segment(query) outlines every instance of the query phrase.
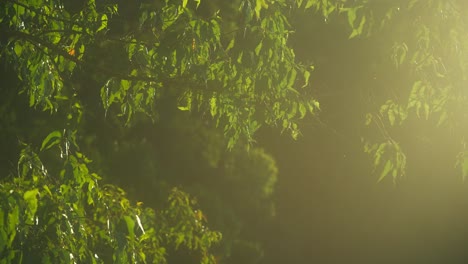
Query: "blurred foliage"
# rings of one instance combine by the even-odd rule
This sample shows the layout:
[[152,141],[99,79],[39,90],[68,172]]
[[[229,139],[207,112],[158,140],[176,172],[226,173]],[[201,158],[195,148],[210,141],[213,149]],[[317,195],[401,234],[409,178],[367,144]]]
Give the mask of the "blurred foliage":
[[[394,180],[405,174],[407,164],[404,144],[399,144],[417,123],[426,123],[427,129],[420,136],[427,135],[429,140],[448,140],[435,137],[430,130],[436,131],[442,129],[446,130],[450,138],[449,142],[461,142],[463,150],[465,136],[467,131],[466,120],[467,51],[468,43],[466,31],[466,4],[462,1],[396,1],[377,8],[370,2],[364,6],[360,15],[371,17],[373,22],[368,26],[369,34],[375,37],[381,36],[385,38],[383,49],[388,52],[387,61],[393,64],[392,74],[401,81],[385,91],[373,92],[375,107],[367,114],[366,123],[370,130],[371,138],[364,138],[365,150],[373,156],[375,166],[380,172],[380,180],[390,174]],[[461,166],[463,178],[467,176],[465,160],[462,151],[457,157],[457,166]]]

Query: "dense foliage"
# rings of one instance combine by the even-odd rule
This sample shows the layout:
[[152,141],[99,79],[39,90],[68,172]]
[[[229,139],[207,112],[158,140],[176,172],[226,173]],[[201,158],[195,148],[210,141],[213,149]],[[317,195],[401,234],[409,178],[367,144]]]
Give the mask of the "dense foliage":
[[[302,85],[307,86],[310,68],[297,63],[291,48],[286,45],[289,31],[284,13],[285,3],[243,2],[244,9],[224,24],[219,13],[187,1],[158,3],[142,2],[138,5],[119,9],[116,3],[96,3],[92,1],[6,1],[1,4],[2,59],[7,75],[14,73],[17,77],[10,80],[10,85],[20,87],[20,94],[27,94],[29,107],[48,112],[50,116],[30,112],[19,98],[20,105],[12,105],[17,92],[12,89],[4,91],[6,108],[2,111],[5,137],[14,135],[21,140],[18,166],[2,185],[1,252],[4,263],[40,260],[45,263],[62,262],[166,262],[168,251],[180,251],[180,246],[197,253],[189,258],[211,264],[216,260],[208,249],[222,237],[205,226],[206,217],[187,194],[171,187],[178,183],[170,177],[155,182],[157,191],[168,197],[168,205],[163,204],[164,197],[155,202],[156,212],[128,200],[123,190],[113,185],[101,184],[101,176],[89,170],[90,160],[81,151],[87,151],[98,161],[96,171],[117,173],[118,163],[105,157],[111,153],[125,153],[126,148],[146,142],[117,141],[147,119],[162,123],[176,118],[167,112],[167,102],[173,102],[178,109],[202,116],[207,112],[229,140],[208,147],[205,157],[209,166],[218,167],[219,154],[227,145],[232,150],[239,139],[250,141],[260,123],[280,123],[297,136],[297,118],[303,118],[307,111],[314,112],[318,105],[312,98],[300,94],[293,87],[298,75],[303,76]],[[241,188],[251,180],[255,183],[244,190],[257,201],[252,208],[260,208],[271,194],[276,175],[274,161],[260,150],[252,150],[246,158],[241,147],[227,156],[223,167],[230,183]],[[224,205],[227,201],[213,208],[231,222],[235,220]],[[31,121],[31,134],[21,128],[16,115],[28,115],[23,122]],[[120,128],[99,138],[105,130],[102,123]],[[233,243],[240,242],[236,229],[231,229]],[[117,177],[114,182],[132,180],[127,177]],[[199,194],[222,195],[204,190]],[[247,196],[236,194],[228,200]],[[225,251],[229,256],[232,246],[228,245]],[[224,6],[226,14],[234,6]],[[271,209],[266,209],[266,214],[271,216]],[[241,18],[240,27],[234,22]]]
[[[467,36],[463,1],[421,0],[387,2],[376,5],[373,1],[307,0],[288,1],[242,0],[229,2],[177,1],[45,1],[5,0],[0,5],[0,53],[4,83],[1,93],[0,118],[2,153],[0,196],[0,263],[40,261],[44,263],[163,263],[167,262],[202,263],[258,263],[263,253],[257,234],[275,213],[273,194],[278,172],[273,157],[255,145],[254,134],[262,126],[274,126],[298,138],[300,120],[317,114],[320,109],[312,81],[314,66],[301,58],[297,58],[293,18],[300,13],[336,24],[348,31],[350,42],[358,38],[381,39],[376,71],[397,76],[391,80],[378,80],[376,90],[355,92],[365,94],[366,132],[361,136],[364,148],[371,156],[380,180],[389,175],[395,180],[406,172],[406,132],[423,122],[425,127],[453,130],[451,142],[462,143],[462,149],[453,154],[465,177],[468,173],[468,156],[465,147],[467,95],[466,90],[466,62]],[[11,166],[13,156],[19,160]],[[438,136],[423,132],[426,137]]]

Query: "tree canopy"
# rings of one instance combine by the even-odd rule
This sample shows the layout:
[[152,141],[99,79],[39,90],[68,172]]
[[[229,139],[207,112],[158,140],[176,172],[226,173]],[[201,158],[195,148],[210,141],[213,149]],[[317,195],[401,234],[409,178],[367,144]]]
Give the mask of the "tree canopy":
[[0,54],[4,84],[1,93],[0,119],[2,152],[0,195],[0,263],[40,261],[44,263],[161,263],[183,261],[187,263],[258,263],[263,254],[259,239],[261,222],[267,223],[275,214],[273,193],[279,172],[274,159],[255,143],[255,133],[262,126],[276,127],[296,138],[301,136],[300,125],[307,121],[321,123],[320,111],[321,93],[314,84],[321,58],[307,57],[300,29],[317,20],[340,28],[346,33],[345,44],[378,46],[375,57],[364,59],[370,62],[374,88],[366,84],[348,99],[362,102],[362,120],[361,147],[369,154],[379,181],[391,176],[395,182],[406,173],[407,163],[411,164],[406,148],[415,139],[406,132],[421,129],[417,139],[437,139],[450,133],[450,142],[444,146],[465,178],[468,174],[468,154],[465,146],[467,102],[467,34],[464,2],[435,0],[389,1],[302,0],[174,1],[95,1],[5,0],[0,5]]

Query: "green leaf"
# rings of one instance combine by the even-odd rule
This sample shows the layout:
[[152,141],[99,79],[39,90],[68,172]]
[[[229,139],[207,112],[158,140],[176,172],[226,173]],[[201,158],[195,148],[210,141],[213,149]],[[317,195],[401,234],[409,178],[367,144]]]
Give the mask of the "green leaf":
[[348,17],[348,23],[350,27],[354,29],[354,24],[356,17],[356,12],[357,8],[349,8],[347,13]]
[[56,131],[51,132],[43,141],[42,144],[40,151],[46,150],[49,149],[55,145],[59,144],[62,138],[62,136],[61,132],[56,130]]
[[176,249],[178,249],[180,245],[184,242],[185,238],[185,235],[181,233],[177,234],[177,239],[176,237],[175,243]]
[[260,17],[260,13],[262,9],[263,8],[267,8],[268,6],[266,2],[264,1],[266,0],[256,0],[255,7],[255,13],[258,20]]
[[17,56],[20,57],[22,53],[23,49],[23,46],[21,45],[17,42],[16,41],[14,48],[14,50]]
[[182,111],[189,111],[191,110],[192,102],[192,92],[191,94],[190,92],[185,95],[186,102],[186,106],[178,106],[178,109]]
[[[19,222],[19,208],[17,203],[12,203],[11,200],[9,200],[10,206],[13,207],[9,210],[8,215],[7,224],[8,222],[8,229],[9,233],[11,233],[15,231],[15,229]],[[13,201],[17,202],[16,200]]]
[[392,164],[391,160],[387,160],[387,161],[379,178],[378,181],[379,182],[388,175],[388,173],[392,170],[393,166],[393,162]]
[[126,80],[121,80],[120,84],[124,91],[127,91],[130,87],[130,83],[131,85],[130,81]]
[[230,50],[234,47],[235,41],[235,40],[236,39],[232,38],[229,43],[227,47],[226,48],[226,52]]
[[299,110],[301,120],[303,118],[304,118],[307,112],[306,106],[305,105],[301,103],[300,105],[299,103]]
[[80,45],[79,50],[79,56],[82,56],[84,54],[85,50],[85,45],[81,44],[83,45]]
[[135,53],[136,49],[136,45],[137,44],[133,43],[137,41],[134,39],[133,38],[130,44],[129,44],[127,49],[128,51],[128,58],[130,61]]
[[439,127],[448,119],[448,115],[446,111],[442,112],[442,113],[439,118],[439,120],[437,124],[438,128]]
[[304,8],[307,9],[317,4],[318,0],[308,0]]
[[309,83],[310,73],[309,71],[305,70],[303,74],[304,80],[304,85],[301,87],[303,88],[307,87]]
[[49,194],[52,198],[53,195],[50,189],[47,185],[43,185],[44,190],[46,190],[47,194]]
[[262,40],[257,46],[255,49],[255,54],[258,56],[262,48],[263,42]]
[[126,223],[128,231],[129,236],[132,241],[135,239],[134,226],[135,228],[135,221],[129,216],[124,216],[124,219]]
[[297,95],[300,95],[300,93],[295,89],[291,87],[287,87],[287,89]]
[[108,20],[106,13],[105,15],[104,13],[101,17],[101,25],[97,30],[96,32],[98,32],[102,30],[107,28]]
[[31,92],[29,98],[29,105],[30,107],[34,106],[36,102],[35,97],[35,93],[33,92]]
[[359,34],[358,30],[354,29],[353,30],[349,37],[347,38],[351,39],[359,35]]
[[[297,72],[295,69],[292,69],[290,73],[289,79],[288,82],[288,87],[292,87],[294,84],[296,80]],[[297,94],[297,91],[296,92]]]
[[363,29],[366,21],[366,16],[362,16],[361,21],[357,30],[358,32],[358,34],[362,34]]
[[374,166],[376,167],[380,164],[381,158],[384,153],[387,146],[387,143],[381,143],[377,149],[375,153]]
[[238,56],[237,61],[240,65],[242,63],[243,51],[241,51]]
[[212,97],[210,100],[210,112],[213,118],[217,113],[217,99],[216,97]]
[[23,196],[24,199],[27,205],[28,211],[27,213],[28,217],[27,223],[33,223],[34,221],[34,216],[36,213],[38,205],[37,194],[38,196],[39,190],[36,188],[25,192]]
[[[17,203],[11,205],[12,207],[9,211],[7,217],[8,215],[7,221],[8,225],[1,227],[6,227],[7,229],[7,233],[10,237],[7,243],[11,245],[14,240],[16,233],[16,229],[18,225],[20,220],[19,213],[19,208]],[[6,239],[2,241],[7,241]]]

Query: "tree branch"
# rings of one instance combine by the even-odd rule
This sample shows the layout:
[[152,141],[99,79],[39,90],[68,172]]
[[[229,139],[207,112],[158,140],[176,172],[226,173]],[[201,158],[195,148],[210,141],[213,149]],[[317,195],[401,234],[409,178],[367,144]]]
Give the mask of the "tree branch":
[[136,81],[149,82],[161,82],[164,80],[151,76],[136,76],[123,74],[111,71],[105,68],[99,67],[94,64],[88,63],[70,54],[66,51],[57,46],[42,39],[38,37],[24,32],[18,31],[9,31],[7,32],[3,32],[6,36],[25,40],[33,44],[37,47],[46,48],[58,55],[81,66],[89,68],[106,75],[112,78],[116,78],[122,80]]

